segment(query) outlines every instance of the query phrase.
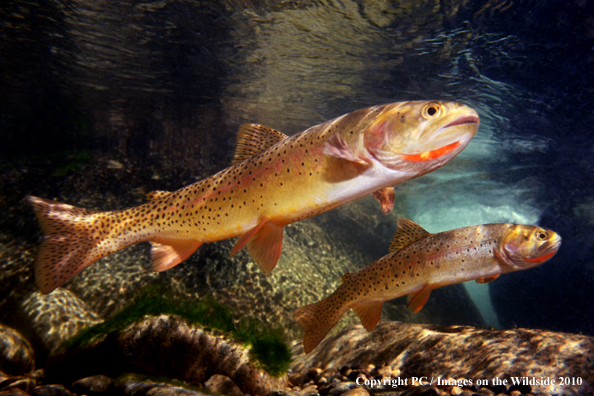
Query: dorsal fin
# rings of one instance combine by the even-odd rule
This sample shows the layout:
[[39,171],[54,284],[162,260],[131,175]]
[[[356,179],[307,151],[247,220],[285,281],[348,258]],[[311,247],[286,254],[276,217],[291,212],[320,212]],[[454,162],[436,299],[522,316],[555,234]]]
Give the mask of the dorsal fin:
[[237,145],[232,164],[236,164],[254,156],[266,150],[275,144],[287,138],[288,136],[280,132],[270,128],[255,124],[244,124],[239,127],[237,138]]
[[171,192],[166,191],[162,191],[156,190],[158,191],[153,191],[146,194],[146,198],[149,202],[150,201],[163,198],[171,194]]
[[390,252],[403,249],[413,243],[426,237],[431,234],[425,230],[417,224],[407,219],[399,219],[397,225],[397,230],[394,235],[390,244],[389,249]]
[[354,273],[347,273],[343,274],[341,278],[341,282],[344,282],[348,280],[353,274]]

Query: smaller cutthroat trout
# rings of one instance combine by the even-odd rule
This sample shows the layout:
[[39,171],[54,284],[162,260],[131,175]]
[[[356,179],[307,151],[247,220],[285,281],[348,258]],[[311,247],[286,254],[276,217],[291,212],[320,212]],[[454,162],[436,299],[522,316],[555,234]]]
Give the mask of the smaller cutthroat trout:
[[373,330],[379,321],[383,302],[408,294],[408,306],[415,314],[425,305],[432,290],[444,286],[474,280],[479,284],[494,281],[500,274],[527,269],[540,265],[552,257],[560,247],[561,237],[554,232],[536,226],[508,224],[489,224],[468,227],[432,234],[410,220],[400,219],[390,246],[391,253],[353,274],[345,274],[338,289],[320,302],[305,306],[295,311],[294,318],[305,330],[303,345],[306,353],[311,352],[323,339],[345,312],[352,308],[368,331]]

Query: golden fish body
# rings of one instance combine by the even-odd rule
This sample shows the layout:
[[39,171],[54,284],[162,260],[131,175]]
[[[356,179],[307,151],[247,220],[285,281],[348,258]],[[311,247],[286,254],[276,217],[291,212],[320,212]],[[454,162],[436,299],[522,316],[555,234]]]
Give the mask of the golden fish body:
[[489,224],[462,228],[434,234],[430,234],[419,226],[409,220],[401,219],[398,224],[398,229],[390,246],[391,253],[353,274],[345,274],[343,282],[335,292],[320,302],[299,308],[293,316],[305,329],[303,345],[306,353],[312,351],[346,311],[352,308],[360,318],[365,328],[371,332],[379,320],[383,302],[405,295],[409,296],[408,306],[415,314],[424,306],[432,290],[444,286],[474,280],[478,283],[486,283],[495,279],[501,274],[538,266],[553,256],[560,246],[561,238],[555,232],[535,226],[508,224]]
[[464,105],[451,102],[400,102],[355,111],[290,137],[274,130],[257,125],[245,125],[240,128],[238,143],[233,165],[212,176],[174,192],[159,191],[150,194],[147,204],[120,211],[102,212],[83,209],[35,197],[29,197],[45,236],[40,248],[35,268],[38,285],[43,292],[50,292],[99,258],[138,242],[147,241],[152,243],[151,253],[154,271],[164,271],[183,261],[203,243],[240,236],[231,254],[246,245],[255,262],[267,273],[274,268],[282,251],[282,226],[325,212],[371,193],[380,201],[385,213],[392,208],[394,198],[393,185],[425,174],[442,166],[462,151],[476,134],[479,122],[476,111]]

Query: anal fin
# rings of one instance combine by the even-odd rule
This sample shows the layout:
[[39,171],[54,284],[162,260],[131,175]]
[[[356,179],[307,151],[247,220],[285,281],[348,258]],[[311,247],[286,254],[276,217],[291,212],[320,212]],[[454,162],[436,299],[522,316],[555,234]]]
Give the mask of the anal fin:
[[151,241],[151,249],[152,269],[156,272],[160,272],[165,271],[175,266],[189,257],[202,243],[201,241],[182,239],[177,239],[159,238]]
[[352,307],[353,311],[357,314],[366,330],[371,331],[375,328],[380,319],[383,302],[378,300],[377,302],[373,302],[361,304],[357,304]]
[[280,256],[282,248],[283,228],[275,225],[267,222],[247,244],[249,254],[260,267],[265,274],[270,273],[276,265]]
[[240,237],[233,248],[230,253],[232,255],[236,253],[244,246],[247,245],[249,254],[263,271],[266,274],[270,273],[276,265],[280,256],[282,248],[283,228],[267,221],[263,221]]
[[409,294],[407,298],[408,300],[407,308],[409,308],[414,314],[420,311],[429,299],[430,294],[434,287],[433,286],[426,284],[420,291],[415,293]]
[[395,198],[395,192],[393,187],[387,187],[372,193],[373,197],[377,199],[381,206],[383,214],[388,214],[392,209],[394,204]]
[[496,274],[496,275],[485,277],[480,278],[476,280],[476,283],[481,284],[487,283],[492,281],[496,279],[500,276],[500,274]]

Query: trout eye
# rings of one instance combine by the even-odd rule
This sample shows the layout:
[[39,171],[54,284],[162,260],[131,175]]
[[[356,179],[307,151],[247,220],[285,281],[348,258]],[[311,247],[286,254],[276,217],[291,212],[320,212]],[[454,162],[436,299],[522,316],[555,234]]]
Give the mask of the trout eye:
[[441,111],[441,110],[440,106],[434,103],[426,104],[422,111],[422,114],[423,118],[428,119],[433,119],[439,116]]
[[546,240],[548,236],[546,232],[542,230],[541,230],[537,232],[537,238],[542,241]]

